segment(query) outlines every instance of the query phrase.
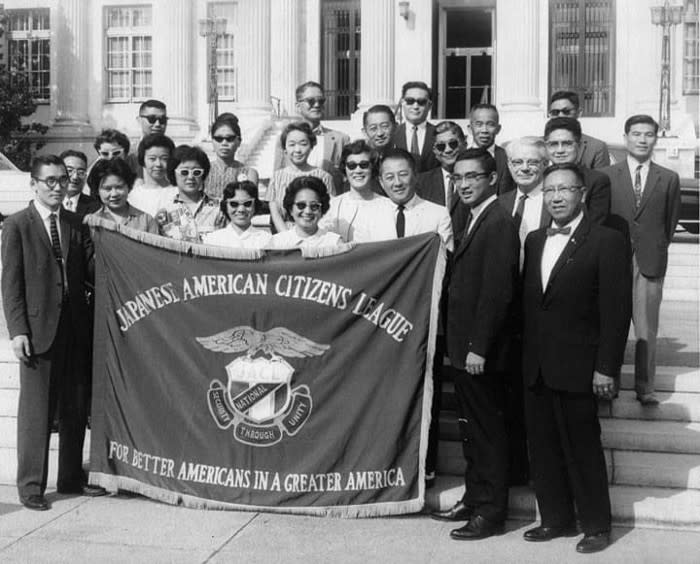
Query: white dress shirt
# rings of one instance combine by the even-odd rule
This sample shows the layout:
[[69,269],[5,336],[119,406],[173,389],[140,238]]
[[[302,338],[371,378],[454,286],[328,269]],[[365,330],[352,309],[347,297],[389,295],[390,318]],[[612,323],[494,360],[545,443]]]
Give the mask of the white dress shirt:
[[541,265],[541,276],[543,289],[546,289],[551,273],[561,254],[575,232],[583,217],[583,212],[580,212],[573,220],[563,227],[571,226],[571,229],[568,235],[559,234],[547,236],[543,250]]
[[251,226],[244,231],[240,232],[234,227],[231,222],[225,227],[203,235],[203,244],[208,245],[219,246],[233,248],[261,249],[267,246],[271,238],[271,234],[265,230]]
[[65,196],[63,203],[63,207],[68,210],[74,212],[76,211],[80,195],[80,193],[70,196]]
[[[414,194],[412,199],[404,204],[405,232],[406,237],[432,232],[438,233],[447,250],[452,251],[454,246],[452,227],[449,212],[446,207],[427,201]],[[398,206],[394,203],[391,209],[391,225],[393,229],[393,238],[397,238],[395,229]]]
[[406,146],[408,151],[411,152],[411,147],[413,135],[414,128],[418,127],[417,128],[417,132],[418,148],[420,154],[422,154],[426,135],[427,127],[427,121],[422,122],[416,126],[410,122],[406,121],[405,123],[406,127]]
[[[542,185],[540,184],[528,193],[524,205],[522,221],[519,230],[519,236],[521,243],[521,248],[523,247],[525,239],[529,233],[540,228],[542,216],[543,202]],[[518,186],[516,191],[515,200],[510,215],[514,215],[517,208],[520,197],[524,194]]]
[[337,233],[329,232],[319,228],[315,234],[307,237],[303,237],[297,233],[296,226],[290,229],[276,234],[271,237],[268,249],[282,249],[311,248],[335,246],[342,243],[342,239]]
[[445,196],[445,206],[449,209],[451,206],[452,201],[454,197],[458,197],[455,192],[451,184],[451,172],[441,168],[442,175],[443,179],[443,185]]
[[471,208],[471,219],[468,227],[467,234],[471,232],[478,218],[489,205],[493,202],[497,200],[497,195],[493,194],[484,200],[479,204]]
[[325,157],[325,129],[320,126],[314,130],[316,137],[316,145],[314,146],[309,154],[307,161],[309,165],[319,168],[323,168]]
[[373,193],[371,198],[365,199],[355,193],[351,190],[336,197],[331,198],[329,210],[319,222],[319,227],[339,234],[344,241],[367,242],[387,240],[395,237],[395,224],[387,219],[394,213],[394,207],[390,199]]
[[634,187],[636,172],[639,165],[643,166],[640,172],[641,176],[641,192],[643,195],[646,184],[649,172],[650,164],[651,160],[649,159],[643,162],[640,162],[628,155],[627,158],[627,162],[630,173],[631,181],[633,187]]
[[[56,213],[56,220],[59,242],[62,248],[64,248],[64,244],[63,244],[60,226],[60,216],[61,206],[55,211],[53,211],[36,199],[33,202],[33,203],[42,220],[46,232],[51,243],[50,216],[52,213]],[[64,254],[64,259],[65,257],[65,251]]]

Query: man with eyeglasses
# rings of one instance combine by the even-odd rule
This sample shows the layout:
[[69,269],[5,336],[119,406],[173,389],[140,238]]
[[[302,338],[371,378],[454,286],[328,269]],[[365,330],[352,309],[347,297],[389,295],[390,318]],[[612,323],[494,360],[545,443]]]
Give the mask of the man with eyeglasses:
[[[161,101],[154,99],[150,99],[145,101],[140,105],[137,119],[141,132],[141,139],[151,134],[156,134],[165,135],[168,121],[166,104]],[[134,152],[129,153],[126,160],[132,170],[139,178],[143,178],[143,167],[139,164],[137,152],[138,143],[134,143]]]
[[450,261],[450,273],[447,288],[446,331],[447,352],[453,369],[459,421],[459,428],[465,462],[465,491],[463,496],[450,510],[433,512],[432,518],[453,522],[466,521],[465,525],[451,531],[450,536],[456,540],[478,540],[502,533],[507,514],[508,500],[508,444],[505,417],[505,359],[511,338],[517,285],[519,243],[516,229],[508,212],[498,205],[496,191],[497,177],[495,159],[484,149],[469,149],[460,154],[454,165],[453,178],[462,206],[467,206],[469,215],[464,231]]
[[[608,148],[605,142],[596,138],[583,134],[582,133],[578,155],[576,163],[592,169],[599,169],[610,165],[610,157]],[[578,120],[582,113],[578,93],[570,91],[558,91],[551,95],[548,115],[550,118],[563,117],[568,117]]]
[[495,143],[496,137],[501,130],[499,112],[493,104],[476,104],[471,108],[469,126],[476,147],[486,149],[495,158],[497,166],[497,194],[500,195],[515,189],[515,184],[508,167],[506,151]]
[[624,127],[627,158],[603,171],[610,177],[612,188],[611,213],[623,218],[628,226],[631,237],[633,278],[633,322],[636,340],[635,355],[635,389],[638,401],[645,406],[656,406],[659,401],[655,394],[656,348],[660,306],[668,260],[668,250],[680,215],[680,182],[678,174],[653,162],[652,159],[658,136],[658,125],[652,117],[647,115],[634,115],[626,120]]
[[87,228],[78,216],[62,208],[69,181],[65,167],[60,157],[49,155],[35,158],[31,166],[31,185],[36,197],[25,209],[9,217],[3,224],[1,249],[2,265],[2,299],[12,350],[19,361],[20,387],[17,422],[17,486],[21,503],[31,510],[48,510],[49,504],[44,496],[47,482],[50,426],[57,408],[60,412],[57,489],[59,493],[86,495],[104,495],[104,489],[88,486],[82,467],[82,454],[87,414],[85,401],[89,338],[89,314],[85,296],[85,285],[92,275],[93,248]]
[[[575,118],[557,117],[549,120],[545,125],[544,136],[547,155],[552,164],[576,163],[580,149],[581,131],[580,123]],[[610,180],[606,174],[581,165],[581,169],[584,178],[585,192],[585,208],[591,220],[604,225],[610,212]]]
[[580,554],[604,550],[610,542],[611,514],[606,465],[601,444],[597,405],[597,398],[613,399],[623,359],[631,312],[631,273],[622,234],[591,221],[584,212],[583,198],[586,190],[580,168],[575,163],[554,164],[544,171],[543,198],[554,223],[529,234],[525,244],[525,264],[523,274],[523,367],[525,387],[525,410],[532,475],[541,519],[541,525],[524,532],[524,540],[532,542],[545,542],[560,537],[578,536],[577,520],[584,535],[575,548]]
[[65,166],[69,181],[67,188],[66,195],[63,202],[63,207],[68,210],[73,212],[82,217],[90,213],[97,211],[101,206],[100,202],[95,198],[83,192],[87,176],[87,157],[83,152],[70,149],[61,153],[60,158]]
[[435,126],[427,121],[432,107],[432,92],[426,83],[418,81],[411,81],[404,84],[402,88],[401,107],[405,121],[398,126],[393,136],[394,146],[409,151],[415,159],[417,173],[419,173],[439,167],[439,163],[433,152],[435,132]]

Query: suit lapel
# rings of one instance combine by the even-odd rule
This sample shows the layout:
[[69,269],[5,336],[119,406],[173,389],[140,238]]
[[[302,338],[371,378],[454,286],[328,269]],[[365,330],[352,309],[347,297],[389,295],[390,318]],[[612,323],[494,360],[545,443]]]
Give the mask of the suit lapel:
[[620,186],[620,194],[624,201],[624,206],[629,209],[634,210],[636,205],[635,202],[634,190],[632,180],[627,163],[626,159],[617,166],[617,182],[610,187],[614,190],[616,185]]
[[468,234],[467,234],[461,238],[460,246],[455,253],[455,258],[466,250],[470,244],[481,225],[491,211],[494,205],[498,205],[497,200],[494,200],[485,208],[472,225],[471,229]]
[[549,277],[547,288],[545,294],[553,285],[557,276],[567,262],[571,260],[573,256],[584,243],[590,229],[590,225],[585,215],[584,215],[578,227],[569,240],[554,266]]
[[334,158],[337,138],[334,132],[323,128],[324,142],[324,162],[335,162]]
[[61,213],[59,223],[60,230],[61,234],[61,245],[63,258],[67,262],[70,249],[70,238],[71,232],[70,225],[65,219],[62,211]]
[[659,184],[660,176],[658,169],[653,163],[650,163],[649,170],[644,188],[642,193],[642,197],[639,208],[637,209],[636,216],[638,216],[642,211],[651,197],[652,194]]
[[47,251],[53,255],[53,248],[48,234],[43,221],[33,202],[30,205],[29,216],[28,216],[33,225],[33,227],[38,233],[39,238],[45,246]]
[[424,159],[428,157],[430,152],[432,152],[433,144],[433,129],[430,123],[426,123],[426,132],[423,145],[421,152],[421,159]]
[[534,255],[528,264],[534,269],[534,275],[537,281],[537,286],[539,291],[539,295],[542,296],[544,292],[542,285],[541,266],[544,246],[546,239],[546,235],[545,231],[538,231],[533,235],[534,239],[533,249]]
[[551,225],[551,216],[548,211],[545,205],[543,200],[541,213],[540,216],[540,222],[539,227],[546,227],[550,225]]

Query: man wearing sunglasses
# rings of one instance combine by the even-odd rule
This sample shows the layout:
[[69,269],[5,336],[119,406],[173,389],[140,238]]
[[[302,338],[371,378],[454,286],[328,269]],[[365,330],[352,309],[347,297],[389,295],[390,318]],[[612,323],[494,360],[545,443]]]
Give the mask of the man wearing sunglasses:
[[500,195],[512,190],[516,187],[508,167],[508,162],[506,151],[495,143],[496,137],[501,130],[499,112],[493,104],[477,104],[471,108],[469,126],[476,147],[485,149],[495,158],[497,166],[497,194]]
[[[610,165],[610,158],[607,145],[601,140],[582,133],[578,155],[577,164],[593,169],[599,169]],[[582,113],[579,97],[577,93],[570,91],[558,91],[553,93],[550,99],[548,116],[549,118],[562,117],[567,117],[579,120]]]
[[5,220],[2,231],[2,299],[12,350],[19,361],[20,387],[17,422],[17,484],[20,502],[30,510],[48,510],[49,504],[44,496],[47,482],[50,424],[57,409],[60,413],[57,489],[59,493],[86,495],[104,495],[104,489],[88,486],[82,467],[82,455],[87,414],[85,399],[89,349],[89,313],[85,295],[85,285],[92,275],[93,248],[87,228],[78,216],[62,208],[69,181],[63,161],[58,156],[48,155],[35,158],[31,166],[31,185],[36,197],[26,208]]
[[398,126],[394,135],[394,143],[396,147],[409,151],[413,156],[416,162],[416,172],[420,173],[441,166],[433,152],[435,127],[427,121],[432,107],[431,90],[424,82],[416,81],[404,83],[402,90],[401,107],[405,122]]
[[[154,99],[150,99],[145,101],[141,104],[137,118],[141,131],[142,136],[141,139],[151,134],[158,134],[165,135],[168,121],[167,112],[167,107],[162,101]],[[135,143],[133,152],[126,157],[127,162],[138,178],[143,178],[143,168],[138,162],[137,148],[139,143]]]

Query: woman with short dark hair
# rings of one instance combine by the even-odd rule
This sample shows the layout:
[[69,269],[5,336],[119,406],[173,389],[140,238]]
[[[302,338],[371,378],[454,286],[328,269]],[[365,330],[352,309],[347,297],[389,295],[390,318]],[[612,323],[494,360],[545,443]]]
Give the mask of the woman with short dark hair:
[[136,207],[153,215],[175,196],[177,188],[170,183],[167,174],[168,163],[175,147],[173,141],[167,136],[160,134],[149,134],[142,139],[137,150],[137,161],[143,171],[143,179],[137,177],[134,187],[129,196],[129,202]]

